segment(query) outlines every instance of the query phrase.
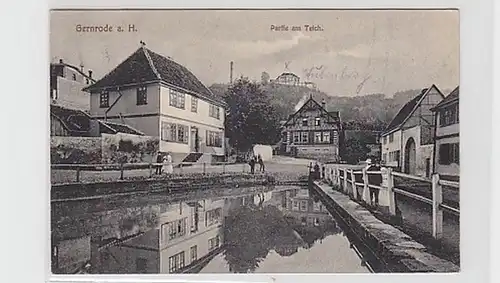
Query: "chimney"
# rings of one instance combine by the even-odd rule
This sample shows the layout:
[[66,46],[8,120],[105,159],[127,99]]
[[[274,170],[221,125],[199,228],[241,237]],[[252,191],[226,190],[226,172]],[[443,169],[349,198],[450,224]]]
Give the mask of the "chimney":
[[91,79],[92,77],[92,70],[88,70],[88,75]]
[[322,100],[321,104],[324,109],[327,110],[326,107],[326,103],[325,99],[322,99]]
[[233,67],[234,63],[232,60],[230,63],[230,84],[234,83],[233,82]]
[[80,70],[83,74],[84,70],[84,65],[82,64],[80,64]]

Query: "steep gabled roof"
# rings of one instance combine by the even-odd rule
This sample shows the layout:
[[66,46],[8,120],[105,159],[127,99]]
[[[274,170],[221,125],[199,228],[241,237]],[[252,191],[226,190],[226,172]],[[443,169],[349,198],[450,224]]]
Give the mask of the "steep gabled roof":
[[283,125],[284,126],[285,126],[294,118],[296,114],[301,112],[306,105],[308,105],[310,101],[311,102],[316,106],[324,113],[331,117],[333,119],[340,122],[340,116],[339,111],[328,111],[323,107],[318,102],[314,100],[312,96],[310,96],[308,100],[293,114],[289,116],[289,117]]
[[100,80],[83,90],[90,92],[108,88],[154,82],[162,82],[193,94],[222,103],[222,100],[211,92],[204,84],[200,82],[196,76],[186,68],[170,59],[152,51],[141,45],[141,47]]
[[438,109],[446,106],[454,102],[459,100],[459,86],[458,86],[449,94],[441,101],[434,107],[430,110],[434,111]]
[[410,117],[420,104],[423,99],[431,89],[435,88],[440,93],[439,89],[434,85],[429,88],[425,88],[421,90],[419,94],[405,104],[398,112],[384,131],[383,135],[393,131],[397,129],[403,125],[409,117]]
[[109,129],[112,133],[116,134],[117,133],[123,133],[137,135],[143,135],[145,134],[141,132],[130,126],[123,124],[106,121],[99,121],[102,125]]
[[92,118],[86,113],[80,110],[72,109],[64,107],[58,105],[50,104],[50,114],[58,119],[62,124],[65,129],[73,133],[86,133],[90,130],[91,122]]
[[75,66],[62,61],[57,62],[59,63],[52,63],[50,64],[51,70],[57,67],[65,67],[70,68],[82,75],[84,78],[88,79],[92,82],[95,83],[96,81],[95,79],[89,76],[90,75],[85,73],[79,68],[78,68]]

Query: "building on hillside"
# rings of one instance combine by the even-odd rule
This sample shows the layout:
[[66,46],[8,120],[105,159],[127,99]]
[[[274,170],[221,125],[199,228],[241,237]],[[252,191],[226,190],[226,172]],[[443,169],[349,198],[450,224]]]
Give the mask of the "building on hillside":
[[92,76],[92,72],[90,69],[86,74],[83,66],[77,67],[69,64],[60,59],[58,63],[50,63],[50,92],[51,104],[56,104],[64,107],[86,111],[90,111],[90,95],[81,89],[95,82],[95,80]]
[[66,108],[58,105],[50,104],[50,135],[55,136],[91,137],[96,137],[101,136],[102,133],[111,134],[123,133],[137,135],[144,135],[143,133],[127,125],[116,123],[101,121],[93,119],[89,114],[81,110]]
[[270,81],[272,83],[285,85],[294,86],[302,86],[307,87],[313,89],[317,89],[317,88],[316,84],[312,82],[302,81],[301,81],[300,77],[293,73],[289,72],[285,72],[281,74],[277,77],[277,78]]
[[156,136],[160,138],[160,152],[171,152],[175,163],[182,161],[189,162],[219,160],[224,159],[225,153],[224,148],[225,132],[224,127],[225,109],[226,105],[223,100],[215,95],[194,75],[186,68],[170,59],[148,49],[143,45],[99,81],[85,88],[91,95],[90,112],[92,116],[98,119],[129,125],[149,136]]
[[110,274],[131,273],[136,273],[140,274],[197,273],[214,257],[221,252],[223,247],[224,199],[214,201],[207,199],[199,201],[178,203],[168,207],[166,211],[160,214],[156,227],[143,234],[124,241],[120,241],[111,246],[101,249],[99,257],[99,263],[95,263],[100,273]]
[[325,162],[340,162],[341,150],[344,135],[339,113],[338,111],[328,111],[324,101],[320,104],[314,100],[312,96],[310,97],[299,110],[292,114],[286,122],[282,124],[282,141],[281,146],[283,151],[296,157],[311,158]]
[[429,177],[432,171],[433,157],[434,131],[435,125],[432,108],[438,104],[444,97],[440,90],[434,84],[431,87],[420,90],[419,93],[402,107],[381,135],[382,159],[386,165],[408,174]]
[[435,121],[436,125],[434,141],[435,142],[434,151],[435,149],[433,168],[433,172],[440,174],[441,178],[455,181],[459,181],[460,169],[460,150],[459,133],[460,129],[459,120],[459,87],[457,86],[450,94],[432,109],[435,113]]

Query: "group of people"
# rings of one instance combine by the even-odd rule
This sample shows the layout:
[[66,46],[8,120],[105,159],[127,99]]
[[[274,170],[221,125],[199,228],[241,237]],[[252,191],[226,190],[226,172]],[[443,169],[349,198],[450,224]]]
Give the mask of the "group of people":
[[168,152],[164,155],[160,152],[159,151],[157,155],[156,162],[157,164],[161,164],[163,165],[156,165],[156,172],[154,172],[158,175],[160,175],[163,173],[172,174],[173,172],[173,161],[171,156],[169,152]]
[[259,164],[260,168],[259,169],[260,172],[265,172],[265,167],[264,162],[260,154],[259,153],[257,157],[255,157],[255,155],[252,156],[249,161],[250,170],[251,174],[254,174],[255,172],[255,168],[256,164]]

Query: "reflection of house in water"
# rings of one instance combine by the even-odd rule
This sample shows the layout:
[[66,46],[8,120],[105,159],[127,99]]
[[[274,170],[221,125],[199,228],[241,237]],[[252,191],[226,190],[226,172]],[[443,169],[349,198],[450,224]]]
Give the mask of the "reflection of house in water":
[[308,189],[295,189],[297,190],[292,190],[281,192],[281,200],[282,198],[281,208],[285,215],[296,219],[300,224],[310,226],[318,226],[323,224],[332,218],[324,205],[319,201],[314,201],[312,197],[310,197]]
[[167,211],[160,214],[157,227],[139,236],[123,241],[118,244],[102,249],[95,264],[99,273],[173,273],[196,272],[200,269],[221,250],[223,239],[223,217],[224,199],[214,201],[210,200],[174,204],[168,207]]
[[294,232],[286,235],[280,235],[280,241],[275,245],[274,249],[279,255],[285,257],[290,256],[298,252],[299,247],[304,247],[304,242],[301,236],[295,231],[292,231]]

